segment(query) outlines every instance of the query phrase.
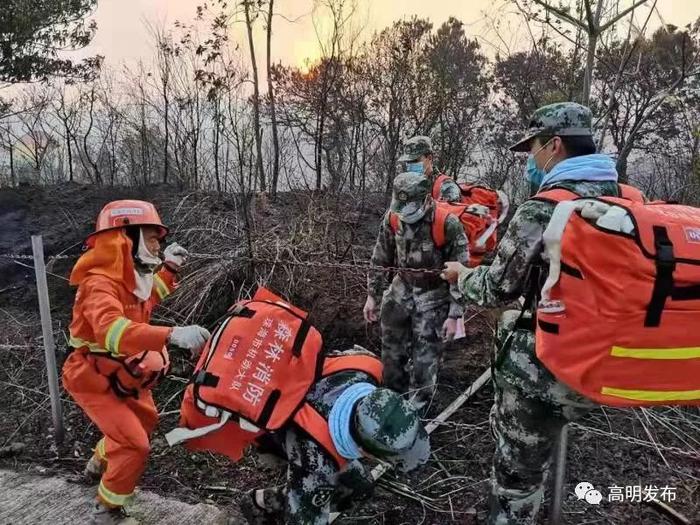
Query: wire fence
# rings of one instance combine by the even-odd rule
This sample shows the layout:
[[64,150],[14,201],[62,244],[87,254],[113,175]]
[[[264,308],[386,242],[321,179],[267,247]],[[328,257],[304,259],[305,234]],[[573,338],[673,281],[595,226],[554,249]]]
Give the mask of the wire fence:
[[[0,254],[0,258],[15,260],[32,260],[34,259],[33,255],[21,254],[5,253]],[[77,258],[82,254],[70,254],[68,255],[60,255],[48,256],[45,261],[48,263],[54,260],[65,260]]]
[[[442,269],[414,268],[391,266],[377,266],[369,264],[361,264],[319,261],[286,260],[277,258],[273,259],[269,258],[222,254],[190,253],[188,257],[193,260],[233,260],[245,263],[274,266],[303,267],[319,269],[327,269],[366,273],[378,272],[424,275],[433,275],[438,276],[442,273]],[[0,259],[7,259],[33,270],[33,267],[18,261],[33,260],[33,255],[7,253],[0,253]],[[82,254],[65,254],[46,257],[46,262],[48,266],[54,261],[76,259]],[[49,275],[66,280],[65,277],[48,272]]]

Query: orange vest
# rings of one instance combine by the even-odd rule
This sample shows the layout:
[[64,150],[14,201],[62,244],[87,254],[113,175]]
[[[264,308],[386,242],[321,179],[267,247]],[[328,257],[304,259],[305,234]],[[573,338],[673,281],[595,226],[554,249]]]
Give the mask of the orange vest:
[[[203,351],[181,406],[181,426],[192,430],[215,424],[225,413],[230,415],[228,422],[220,428],[201,437],[187,440],[187,447],[192,450],[206,450],[221,453],[236,461],[241,458],[246,447],[263,433],[278,431],[290,423],[299,427],[342,465],[346,462],[338,453],[331,439],[327,420],[304,399],[309,390],[319,379],[344,370],[359,370],[381,382],[382,366],[379,359],[367,355],[323,356],[321,335],[307,320],[307,313],[287,303],[264,288],[260,288],[252,300],[236,303],[230,314],[215,331]],[[241,427],[241,420],[256,427],[250,431]]]
[[[647,203],[612,197],[600,197],[587,200],[623,208],[634,226],[632,233],[614,229],[575,211],[566,222],[560,242],[560,272],[557,279],[550,279],[547,301],[541,302],[536,317],[536,353],[541,362],[561,381],[582,394],[602,404],[625,407],[660,405],[700,405],[700,336],[696,328],[700,313],[700,209],[661,202]],[[557,203],[580,198],[567,190],[556,189],[538,194],[534,199]],[[545,243],[551,248],[551,237],[545,232]]]

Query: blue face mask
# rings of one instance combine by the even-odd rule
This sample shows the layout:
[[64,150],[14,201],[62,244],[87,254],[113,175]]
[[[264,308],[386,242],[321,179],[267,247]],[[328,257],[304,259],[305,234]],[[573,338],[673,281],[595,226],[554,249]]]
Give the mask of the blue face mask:
[[532,188],[540,189],[539,188],[546,174],[545,171],[537,167],[535,160],[534,155],[530,154],[528,157],[526,165],[525,174],[527,180]]
[[406,165],[406,171],[409,172],[417,173],[422,174],[424,173],[424,168],[423,163],[419,161],[420,162],[407,162]]
[[[542,184],[543,179],[546,175],[546,171],[537,167],[535,159],[535,156],[547,146],[551,142],[551,138],[537,150],[533,153],[530,153],[527,160],[525,171],[525,176],[530,186],[531,193],[534,194],[538,191]],[[551,156],[545,164],[545,169],[552,159]]]

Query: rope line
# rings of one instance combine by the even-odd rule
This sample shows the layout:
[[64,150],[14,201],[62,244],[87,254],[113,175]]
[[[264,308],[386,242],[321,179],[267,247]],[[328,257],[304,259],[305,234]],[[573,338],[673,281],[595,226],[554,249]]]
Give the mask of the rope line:
[[[258,264],[327,269],[331,269],[361,272],[379,272],[426,275],[441,275],[442,269],[412,268],[385,266],[364,265],[349,263],[338,263],[318,261],[306,261],[273,259],[258,257],[224,255],[201,253],[190,253],[188,258],[202,260],[233,260]],[[32,255],[5,253],[1,253],[0,258],[18,261],[34,259]],[[48,256],[47,262],[77,258],[80,254],[64,255]]]
[[254,263],[287,266],[298,266],[314,268],[324,268],[366,272],[384,272],[435,275],[441,275],[442,269],[415,268],[411,268],[388,266],[361,265],[350,263],[342,263],[306,261],[300,261],[272,259],[243,256],[221,255],[201,253],[190,253],[190,257],[194,259],[206,260],[210,259],[215,260],[237,260]]
[[684,450],[677,447],[665,445],[614,432],[604,430],[577,423],[569,423],[573,428],[612,439],[626,442],[632,444],[656,449],[670,453],[696,459],[700,459],[700,451],[690,450]]

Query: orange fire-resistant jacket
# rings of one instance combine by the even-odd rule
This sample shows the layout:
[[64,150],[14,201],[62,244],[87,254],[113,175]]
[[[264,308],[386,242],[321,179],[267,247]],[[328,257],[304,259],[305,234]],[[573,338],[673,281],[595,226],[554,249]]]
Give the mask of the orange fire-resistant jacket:
[[175,275],[166,268],[155,275],[153,292],[150,298],[142,303],[133,293],[136,285],[130,241],[121,229],[98,234],[94,246],[78,260],[71,274],[70,283],[78,286],[70,332],[70,346],[82,352],[92,352],[118,358],[128,357],[146,351],[160,351],[165,345],[172,328],[148,325],[153,307],[173,291]]
[[149,440],[158,420],[157,411],[149,388],[156,379],[131,375],[123,363],[127,357],[147,351],[161,351],[166,343],[171,328],[148,325],[152,308],[173,289],[174,276],[167,269],[155,276],[152,295],[145,301],[139,300],[134,293],[136,281],[130,240],[121,229],[99,232],[92,238],[91,247],[77,262],[72,272],[70,282],[78,287],[70,330],[70,345],[76,349],[67,359],[63,369],[63,381],[66,389],[105,436],[96,446],[96,457],[107,463],[98,488],[98,499],[105,505],[112,507],[122,506],[129,502],[145,467],[150,448]]

